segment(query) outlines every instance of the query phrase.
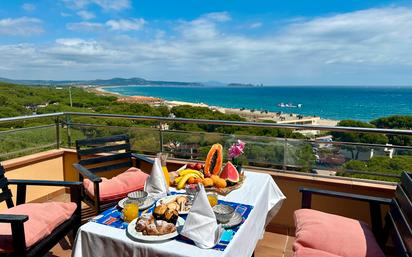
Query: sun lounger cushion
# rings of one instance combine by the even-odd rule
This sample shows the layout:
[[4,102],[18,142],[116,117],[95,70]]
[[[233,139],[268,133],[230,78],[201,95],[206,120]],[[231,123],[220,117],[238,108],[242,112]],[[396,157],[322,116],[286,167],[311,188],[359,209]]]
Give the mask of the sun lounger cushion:
[[[103,202],[109,202],[122,199],[122,198],[126,197],[128,193],[134,191],[143,189],[145,182],[149,175],[137,168],[133,167],[126,171],[110,179],[102,177],[102,181],[99,185],[100,200]],[[88,179],[84,179],[83,183],[87,193],[92,197],[94,197],[94,183]]]
[[366,223],[353,219],[309,209],[296,210],[294,214],[296,229],[296,239],[293,247],[295,251],[299,251],[300,247],[305,247],[319,250],[344,257],[383,257],[385,256],[379,247],[369,227]]
[[[2,214],[28,215],[29,219],[24,223],[25,239],[27,248],[29,248],[44,238],[51,234],[53,230],[70,218],[73,214],[77,207],[75,203],[47,202],[45,203],[31,203],[23,204],[7,209],[0,211],[1,215]],[[0,252],[8,252],[13,251],[11,229],[11,225],[7,223],[0,223]]]
[[338,255],[337,255],[319,250],[310,248],[303,247],[299,247],[294,253],[294,257],[343,257]]

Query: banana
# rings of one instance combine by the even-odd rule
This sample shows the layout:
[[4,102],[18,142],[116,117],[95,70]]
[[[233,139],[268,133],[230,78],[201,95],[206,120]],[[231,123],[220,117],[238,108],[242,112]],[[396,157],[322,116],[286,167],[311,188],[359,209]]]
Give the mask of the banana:
[[184,175],[179,181],[176,187],[176,189],[181,190],[179,189],[183,189],[187,181],[190,177],[201,178],[201,177],[196,174],[192,173],[191,173]]
[[176,177],[174,181],[176,185],[178,184],[183,177],[181,176],[177,177]]
[[185,176],[187,174],[195,174],[199,176],[203,179],[204,177],[203,173],[197,170],[190,169],[186,169],[184,170],[183,170],[179,172],[179,176]]

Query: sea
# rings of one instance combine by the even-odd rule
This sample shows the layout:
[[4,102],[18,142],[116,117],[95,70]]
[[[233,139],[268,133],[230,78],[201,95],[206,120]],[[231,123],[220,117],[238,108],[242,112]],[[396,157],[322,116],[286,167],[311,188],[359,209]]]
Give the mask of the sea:
[[[377,118],[393,115],[412,115],[412,87],[388,86],[293,86],[232,87],[228,86],[223,87],[201,86],[197,87],[191,86],[177,86],[130,85],[126,86],[119,86],[103,87],[106,91],[128,96],[137,95],[158,97],[163,99],[196,103],[203,103],[212,106],[217,106],[231,108],[238,108],[253,109],[257,111],[266,111],[301,114],[307,116],[320,116],[320,118],[338,120],[349,119],[365,121],[370,121]],[[295,105],[301,104],[301,108],[296,108],[279,107],[281,103]]]

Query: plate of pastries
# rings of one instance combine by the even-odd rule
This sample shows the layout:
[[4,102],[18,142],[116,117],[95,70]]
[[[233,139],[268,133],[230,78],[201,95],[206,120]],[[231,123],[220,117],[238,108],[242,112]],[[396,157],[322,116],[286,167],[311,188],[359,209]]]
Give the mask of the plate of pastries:
[[184,219],[180,217],[178,211],[174,209],[167,208],[167,206],[162,204],[157,206],[154,210],[152,214],[146,213],[143,214],[138,218],[129,223],[127,230],[127,233],[134,239],[148,242],[152,242],[161,241],[174,238],[178,235],[178,228],[184,225]]
[[159,199],[157,203],[156,204],[156,209],[160,206],[164,206],[160,208],[166,209],[165,208],[173,210],[176,210],[180,215],[189,213],[191,206],[191,201],[189,201],[189,199],[188,195],[180,194],[178,195],[173,195],[169,196]]

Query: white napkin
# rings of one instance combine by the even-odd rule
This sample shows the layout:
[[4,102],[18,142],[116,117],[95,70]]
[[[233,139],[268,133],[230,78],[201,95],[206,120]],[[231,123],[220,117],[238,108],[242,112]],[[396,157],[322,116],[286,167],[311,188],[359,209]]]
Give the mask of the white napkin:
[[211,206],[210,205],[207,197],[206,192],[202,184],[199,184],[200,190],[196,196],[194,200],[193,204],[189,212],[183,228],[181,232],[182,235],[194,241],[197,246],[201,248],[211,248],[215,246],[219,241],[224,230],[221,226],[217,224],[216,218]]
[[164,175],[162,168],[161,162],[159,158],[155,158],[151,173],[149,177],[146,181],[144,189],[149,195],[150,196],[156,199],[166,196],[169,192]]

